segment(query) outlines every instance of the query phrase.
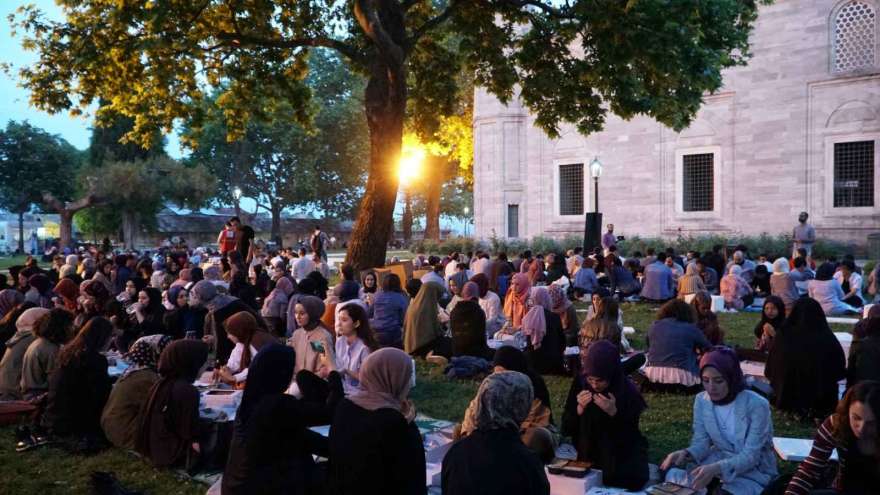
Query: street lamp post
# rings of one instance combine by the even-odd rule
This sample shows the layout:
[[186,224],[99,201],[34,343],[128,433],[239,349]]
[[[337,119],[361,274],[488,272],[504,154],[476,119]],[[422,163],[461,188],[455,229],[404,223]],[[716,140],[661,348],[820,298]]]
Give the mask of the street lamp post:
[[464,234],[466,238],[468,236],[468,232],[469,218],[470,208],[466,205],[463,210],[465,217]]
[[594,204],[593,212],[587,212],[585,220],[584,245],[585,254],[592,251],[596,247],[601,245],[601,235],[602,215],[599,210],[599,179],[603,172],[603,167],[597,156],[593,158],[589,166],[591,178],[593,178],[594,190],[593,194]]

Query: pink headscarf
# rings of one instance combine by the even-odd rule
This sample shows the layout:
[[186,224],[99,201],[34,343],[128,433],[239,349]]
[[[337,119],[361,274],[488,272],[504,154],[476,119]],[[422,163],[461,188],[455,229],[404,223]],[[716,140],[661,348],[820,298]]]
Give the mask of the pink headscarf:
[[552,301],[548,287],[544,286],[531,288],[529,304],[530,307],[540,306],[547,310],[552,310]]
[[539,349],[546,333],[546,321],[543,307],[536,305],[531,308],[522,320],[522,331],[529,339],[534,349]]
[[529,298],[529,292],[531,288],[531,283],[527,274],[520,273],[513,276],[512,281],[512,285],[505,298],[504,313],[507,318],[515,328],[521,327],[524,316],[528,311],[527,303]]
[[562,288],[558,285],[551,285],[548,289],[549,295],[551,302],[551,310],[555,313],[560,314],[564,314],[572,304],[570,300],[566,296]]

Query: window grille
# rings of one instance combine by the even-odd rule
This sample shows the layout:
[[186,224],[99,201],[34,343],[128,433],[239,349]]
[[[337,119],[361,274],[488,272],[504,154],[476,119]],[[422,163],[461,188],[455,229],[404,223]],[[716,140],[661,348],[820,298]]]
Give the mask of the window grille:
[[852,207],[874,207],[874,161],[875,141],[859,141],[857,142],[834,143],[834,177],[833,206],[841,208]]
[[584,213],[584,168],[583,164],[569,164],[559,166],[559,211],[560,215],[580,215]]
[[682,164],[683,178],[683,212],[714,211],[714,153],[709,153],[700,154],[684,155]]
[[876,27],[875,10],[871,5],[857,1],[853,1],[840,9],[834,20],[833,45],[833,73],[844,73],[859,69],[873,67],[875,63],[876,35]]
[[518,225],[519,220],[518,217],[518,209],[519,205],[513,204],[509,204],[507,208],[507,226],[508,238],[519,238]]

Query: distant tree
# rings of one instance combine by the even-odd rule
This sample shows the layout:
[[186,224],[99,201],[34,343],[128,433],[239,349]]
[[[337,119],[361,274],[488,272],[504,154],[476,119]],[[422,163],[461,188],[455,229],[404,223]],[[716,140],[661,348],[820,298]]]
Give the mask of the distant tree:
[[223,205],[238,204],[233,192],[239,188],[242,198],[249,198],[271,214],[272,224],[271,236],[277,243],[281,241],[281,214],[286,209],[316,209],[326,216],[349,217],[363,192],[363,183],[368,156],[366,123],[354,94],[360,92],[363,80],[349,72],[339,58],[331,52],[316,49],[309,60],[310,70],[306,85],[313,93],[313,125],[308,128],[290,120],[291,110],[286,102],[274,103],[268,100],[263,105],[268,108],[263,115],[250,119],[242,135],[233,134],[228,126],[222,109],[214,98],[206,102],[205,117],[197,132],[188,124],[184,129],[184,140],[193,150],[186,162],[203,165],[218,178],[218,185],[215,203]]
[[[81,163],[81,152],[60,137],[30,125],[27,121],[19,123],[9,121],[5,129],[0,132],[0,207],[19,215],[19,227],[18,252],[24,252],[24,239],[23,216],[34,208],[42,206],[44,193],[48,193],[62,201],[69,200],[74,192],[74,178]],[[61,236],[69,241],[70,235],[70,221],[65,224],[62,216]]]

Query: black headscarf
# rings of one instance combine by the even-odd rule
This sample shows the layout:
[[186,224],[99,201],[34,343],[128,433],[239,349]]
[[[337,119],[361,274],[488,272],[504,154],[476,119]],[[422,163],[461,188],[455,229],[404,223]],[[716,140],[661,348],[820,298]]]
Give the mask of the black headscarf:
[[146,287],[141,290],[147,294],[149,301],[144,311],[149,314],[154,314],[158,312],[163,312],[162,297],[161,293],[158,289],[151,287]]
[[816,272],[815,277],[816,280],[825,281],[830,280],[833,278],[836,268],[834,264],[826,262],[819,266]]
[[[761,317],[755,328],[754,332],[756,337],[759,338],[763,335],[763,325],[768,322],[777,332],[781,329],[785,321],[785,306],[783,301],[780,297],[771,295],[766,298],[762,307]],[[770,319],[766,317],[763,309],[768,303],[774,305],[777,310],[777,314],[776,318]]]
[[292,347],[276,344],[270,344],[259,351],[249,367],[248,378],[242,400],[236,415],[236,427],[242,435],[247,427],[247,423],[251,415],[263,397],[274,394],[282,394],[288,387],[292,379],[295,363],[295,353]]
[[494,365],[502,367],[510,371],[516,371],[524,374],[529,377],[533,387],[535,400],[536,398],[549,409],[551,406],[549,392],[543,379],[539,374],[535,373],[529,365],[525,355],[522,351],[512,346],[502,346],[496,352],[494,356]]
[[582,382],[582,388],[591,392],[596,392],[589,383],[586,377],[593,376],[608,381],[609,385],[605,392],[609,392],[614,395],[618,408],[639,413],[645,409],[647,405],[633,383],[624,375],[620,360],[620,356],[617,346],[606,340],[600,340],[590,344],[581,359],[581,374],[579,378]]
[[327,298],[327,292],[329,288],[329,283],[327,279],[320,273],[316,271],[312,271],[306,278],[312,280],[315,285],[315,291],[314,295],[318,297],[323,300]]

